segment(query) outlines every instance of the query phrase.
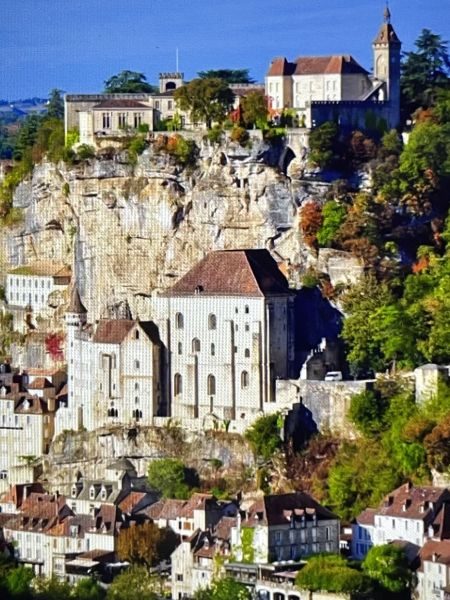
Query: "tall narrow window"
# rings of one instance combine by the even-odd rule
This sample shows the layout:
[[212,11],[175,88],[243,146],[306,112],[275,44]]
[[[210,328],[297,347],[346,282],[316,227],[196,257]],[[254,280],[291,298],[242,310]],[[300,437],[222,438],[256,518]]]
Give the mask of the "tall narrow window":
[[118,118],[119,129],[120,128],[125,128],[127,124],[127,113],[119,113]]
[[250,349],[246,348],[244,352],[244,354],[245,358],[249,358],[250,356]]
[[200,341],[198,338],[194,338],[192,341],[192,351],[193,353],[197,353],[200,352]]
[[249,384],[249,373],[246,371],[242,371],[241,376],[241,388],[247,388]]
[[176,396],[181,394],[182,392],[182,378],[181,374],[177,373],[174,376],[174,395]]
[[208,328],[211,330],[215,330],[217,325],[217,322],[216,317],[214,314],[210,314],[208,317]]
[[138,128],[142,123],[142,114],[140,113],[134,113],[134,128]]
[[102,125],[104,129],[109,129],[111,126],[111,118],[110,113],[103,113],[102,116]]
[[216,394],[216,380],[214,375],[210,374],[209,373],[207,380],[207,394],[211,396]]
[[139,360],[135,360],[134,362],[134,366],[137,371],[140,367],[140,363]]
[[215,345],[213,342],[211,345],[211,356],[215,356]]
[[181,313],[176,313],[175,318],[175,325],[177,329],[183,329],[184,325],[184,321],[183,314]]
[[250,306],[246,305],[244,310],[245,314],[249,314],[249,307]]
[[134,333],[134,339],[136,339],[136,340],[140,338],[140,333],[138,329],[136,329]]
[[178,345],[178,354],[181,355],[182,353],[182,342],[179,342]]

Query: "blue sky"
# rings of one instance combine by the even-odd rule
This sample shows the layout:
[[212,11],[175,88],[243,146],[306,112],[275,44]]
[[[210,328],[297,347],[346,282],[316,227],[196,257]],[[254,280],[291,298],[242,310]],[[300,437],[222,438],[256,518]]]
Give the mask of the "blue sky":
[[[0,0],[0,98],[16,99],[35,95],[46,96],[51,88],[57,87],[68,92],[101,92],[105,79],[123,69],[145,72],[149,81],[156,82],[159,71],[175,70],[175,49],[179,47],[180,67],[188,80],[202,69],[249,67],[254,78],[261,81],[272,57],[282,54],[292,59],[299,55],[351,54],[366,68],[371,69],[371,43],[382,21],[383,0],[240,0],[233,2],[222,0]],[[429,28],[446,40],[450,38],[450,0],[391,0],[392,21],[406,51],[411,49],[422,28]]]

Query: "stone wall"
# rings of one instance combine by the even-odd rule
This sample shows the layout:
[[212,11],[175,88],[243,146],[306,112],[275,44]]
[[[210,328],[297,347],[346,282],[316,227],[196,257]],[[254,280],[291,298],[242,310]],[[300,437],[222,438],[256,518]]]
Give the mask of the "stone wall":
[[300,402],[311,412],[311,416],[319,431],[328,430],[338,432],[349,437],[354,437],[355,433],[353,428],[346,417],[350,404],[352,396],[365,390],[372,385],[373,381],[343,381],[339,382],[323,381],[312,381],[297,379],[299,380],[278,380],[276,386],[277,408],[288,411],[291,407]]

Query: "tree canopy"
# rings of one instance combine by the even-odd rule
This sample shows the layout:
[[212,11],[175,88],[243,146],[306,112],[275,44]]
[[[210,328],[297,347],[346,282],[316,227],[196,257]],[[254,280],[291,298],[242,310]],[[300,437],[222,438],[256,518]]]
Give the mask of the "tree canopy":
[[402,102],[406,117],[410,116],[419,106],[428,107],[432,104],[437,88],[449,88],[450,58],[448,52],[447,44],[440,35],[434,34],[428,29],[423,29],[415,44],[415,50],[405,53],[402,65],[401,87],[402,95]]
[[107,600],[159,600],[161,592],[161,582],[158,577],[149,574],[148,570],[144,567],[140,566],[133,566],[128,569],[116,577],[114,579],[107,591]]
[[309,558],[307,564],[298,573],[296,577],[296,584],[298,588],[313,591],[324,591],[338,593],[343,593],[366,592],[370,587],[370,581],[364,574],[349,566],[345,558],[339,555],[317,555]]
[[198,72],[198,77],[201,79],[206,79],[215,78],[220,79],[224,81],[228,84],[251,84],[256,81],[250,77],[248,68],[243,69],[221,69],[202,71]]
[[159,90],[148,82],[146,76],[142,73],[126,70],[124,70],[119,73],[108,78],[104,83],[105,87],[103,92],[108,93],[152,93]]
[[249,442],[256,455],[264,460],[268,460],[272,458],[277,449],[281,447],[282,442],[280,437],[279,412],[273,414],[260,416],[246,431],[244,435],[245,439]]
[[220,123],[224,120],[232,105],[234,100],[234,95],[228,85],[224,80],[217,78],[208,78],[204,79],[198,78],[175,90],[174,97],[179,108],[190,112],[192,122],[204,122],[209,129],[213,121]]
[[412,581],[412,575],[404,550],[389,543],[388,545],[374,546],[370,549],[362,565],[363,572],[376,581],[384,588],[390,592],[399,593],[409,591]]
[[165,458],[152,461],[148,468],[148,480],[151,487],[162,494],[166,498],[172,498],[185,499],[189,497],[190,491],[196,484],[195,475],[189,470],[185,466],[181,460],[169,458]]
[[161,529],[151,522],[145,522],[145,523],[121,529],[117,542],[117,551],[120,559],[128,561],[133,564],[142,565],[148,568],[152,567],[162,560],[168,559],[175,548],[177,543],[177,538],[172,529]]

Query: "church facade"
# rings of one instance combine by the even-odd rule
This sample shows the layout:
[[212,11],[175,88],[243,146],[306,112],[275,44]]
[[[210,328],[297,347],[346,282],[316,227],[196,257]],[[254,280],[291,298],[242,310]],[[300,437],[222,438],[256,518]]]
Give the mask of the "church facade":
[[103,319],[90,326],[87,321],[87,312],[75,287],[66,313],[68,380],[67,406],[60,406],[56,416],[55,432],[84,427],[89,430],[118,423],[132,425],[163,424],[165,418],[172,418],[188,427],[197,428],[227,426],[236,431],[242,431],[260,414],[278,411],[275,394],[276,380],[294,376],[294,336],[293,315],[294,297],[284,276],[267,250],[231,250],[211,252],[187,273],[169,290],[151,300],[152,321],[141,322],[129,319]]

